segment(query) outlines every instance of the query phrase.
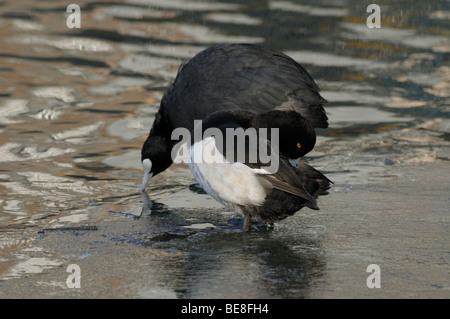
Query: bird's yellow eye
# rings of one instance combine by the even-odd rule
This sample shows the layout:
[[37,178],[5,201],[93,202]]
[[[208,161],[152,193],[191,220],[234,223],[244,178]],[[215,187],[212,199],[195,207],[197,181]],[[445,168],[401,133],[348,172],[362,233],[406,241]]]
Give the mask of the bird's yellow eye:
[[301,144],[299,143],[297,143],[297,147],[300,148],[301,148]]

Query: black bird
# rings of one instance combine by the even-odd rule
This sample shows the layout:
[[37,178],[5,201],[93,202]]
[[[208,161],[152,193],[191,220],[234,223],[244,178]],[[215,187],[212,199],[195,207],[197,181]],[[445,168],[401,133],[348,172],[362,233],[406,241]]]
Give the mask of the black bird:
[[151,178],[168,168],[173,162],[171,155],[172,149],[178,141],[171,139],[172,131],[176,128],[185,128],[192,131],[195,119],[201,120],[219,110],[235,110],[242,109],[258,113],[274,110],[287,111],[295,110],[315,128],[324,128],[328,127],[327,117],[323,106],[327,101],[319,94],[320,89],[306,70],[299,64],[291,58],[283,53],[260,46],[249,44],[226,44],[212,47],[200,52],[187,63],[180,66],[177,76],[162,98],[160,106],[149,135],[142,147],[141,159],[144,170],[144,176],[142,186],[143,192]]
[[[282,111],[276,110],[260,113],[238,110],[236,111],[218,111],[205,118],[200,125],[204,135],[196,139],[192,134],[189,168],[199,183],[207,193],[225,206],[243,215],[244,219],[243,231],[249,231],[252,221],[270,223],[286,218],[306,206],[312,209],[319,209],[316,202],[317,196],[327,194],[331,181],[318,171],[301,161],[297,168],[291,165],[285,156],[300,157],[307,153],[314,147],[316,136],[312,125],[295,111]],[[262,128],[278,129],[278,134],[257,133]],[[270,164],[266,157],[264,163],[261,159],[263,155],[270,154]],[[215,128],[214,134],[205,134],[211,128]],[[268,153],[260,153],[263,147]],[[234,129],[234,135],[229,132]]]

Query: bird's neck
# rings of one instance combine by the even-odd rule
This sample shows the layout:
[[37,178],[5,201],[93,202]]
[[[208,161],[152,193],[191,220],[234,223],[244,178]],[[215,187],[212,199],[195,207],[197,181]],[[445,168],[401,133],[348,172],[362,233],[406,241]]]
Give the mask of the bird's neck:
[[171,140],[172,128],[170,124],[165,120],[163,119],[165,118],[162,113],[162,108],[160,108],[160,109],[156,115],[149,135],[152,136],[159,136],[166,140],[167,144],[165,145],[169,145]]

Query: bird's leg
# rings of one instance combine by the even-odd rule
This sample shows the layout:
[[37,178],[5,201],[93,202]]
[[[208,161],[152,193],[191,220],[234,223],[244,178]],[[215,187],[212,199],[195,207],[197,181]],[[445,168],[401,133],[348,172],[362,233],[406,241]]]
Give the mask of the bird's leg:
[[252,230],[260,231],[260,230],[257,226],[253,225],[252,224],[251,219],[251,215],[249,214],[244,214],[244,221],[243,228],[242,228],[244,232],[248,232]]
[[248,232],[250,230],[251,224],[251,215],[249,213],[245,213],[244,215],[244,219],[243,228],[242,228],[244,232]]

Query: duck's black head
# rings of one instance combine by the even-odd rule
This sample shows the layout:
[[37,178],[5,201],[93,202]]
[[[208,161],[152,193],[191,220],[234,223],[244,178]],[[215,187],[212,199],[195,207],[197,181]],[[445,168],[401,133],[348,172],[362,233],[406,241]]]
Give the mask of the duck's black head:
[[316,134],[311,124],[296,111],[290,111],[272,110],[255,115],[252,120],[252,126],[256,128],[268,128],[268,136],[272,143],[274,142],[270,134],[270,128],[279,128],[279,150],[281,154],[291,159],[296,159],[302,157],[313,149],[316,141]]
[[143,181],[141,190],[144,191],[146,186],[152,177],[158,174],[168,168],[172,164],[171,153],[171,143],[166,139],[168,138],[158,135],[154,135],[150,134],[143,145],[141,152],[141,159],[143,167],[144,173]]

